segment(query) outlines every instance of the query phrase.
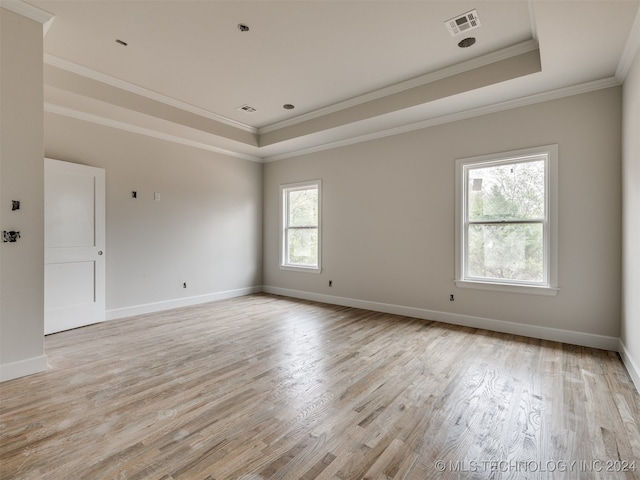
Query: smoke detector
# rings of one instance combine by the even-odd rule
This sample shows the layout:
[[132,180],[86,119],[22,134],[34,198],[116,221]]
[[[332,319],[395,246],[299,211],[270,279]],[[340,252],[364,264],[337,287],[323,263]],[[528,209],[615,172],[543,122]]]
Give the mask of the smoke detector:
[[452,37],[454,37],[463,33],[481,26],[476,10],[473,10],[446,21],[445,25]]

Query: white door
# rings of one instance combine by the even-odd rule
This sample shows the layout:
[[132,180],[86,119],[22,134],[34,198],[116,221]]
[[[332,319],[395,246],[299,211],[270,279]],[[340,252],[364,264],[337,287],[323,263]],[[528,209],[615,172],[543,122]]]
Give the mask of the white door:
[[45,335],[103,321],[105,316],[105,173],[103,169],[49,159],[45,160]]

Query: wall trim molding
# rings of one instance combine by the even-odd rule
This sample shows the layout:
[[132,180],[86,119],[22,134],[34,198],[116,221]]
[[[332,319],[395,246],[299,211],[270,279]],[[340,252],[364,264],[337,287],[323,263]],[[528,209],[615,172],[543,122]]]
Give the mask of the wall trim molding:
[[8,381],[14,379],[30,375],[48,370],[48,364],[46,355],[39,356],[5,364],[0,364],[0,382]]
[[341,140],[331,141],[306,148],[295,148],[289,152],[269,156],[253,155],[189,139],[182,136],[168,134],[157,130],[107,118],[103,116],[65,107],[51,103],[45,101],[44,108],[45,112],[59,115],[167,141],[246,160],[262,163],[273,162],[375,140],[441,125],[545,102],[613,87],[620,86],[620,81],[614,76],[605,78],[492,104],[430,118],[416,122],[400,125],[346,138]]
[[203,117],[255,134],[258,132],[258,129],[207,110],[176,99],[172,98],[125,81],[57,57],[50,54],[44,53],[44,63],[61,69],[120,89],[194,114]]
[[43,25],[43,36],[45,36],[49,29],[55,17],[54,15],[41,9],[27,3],[21,0],[0,0],[0,7],[4,8],[15,13],[35,21]]
[[112,119],[49,103],[44,103],[44,111],[50,113],[121,130],[175,143],[238,158],[255,162],[262,163],[262,159],[258,157],[188,139],[184,137],[169,134],[155,130]]
[[622,340],[620,338],[618,351],[623,362],[635,386],[637,391],[640,392],[640,366],[636,363]]
[[612,351],[618,351],[619,345],[619,338],[560,329],[531,325],[479,317],[398,305],[349,298],[301,291],[265,285],[262,291],[272,294],[331,304],[400,315],[451,324],[540,339]]
[[272,162],[356,144],[397,135],[436,126],[527,106],[608,88],[619,86],[620,82],[614,77],[605,78],[514,99],[436,117],[429,118],[421,121],[402,125],[369,133],[290,152],[282,154],[265,157],[264,162]]
[[183,307],[243,296],[262,292],[262,286],[249,287],[218,292],[157,302],[107,310],[106,313],[106,321],[124,318],[139,315],[158,312]]
[[[379,89],[296,117],[259,128],[253,127],[218,114],[130,83],[50,54],[44,54],[44,63],[111,86],[193,113],[200,116],[232,126],[251,133],[259,135],[291,126],[381,98],[452,76],[532,51],[538,48],[538,42],[532,38],[528,40],[482,56]],[[17,2],[31,7],[20,0],[1,0],[4,7],[4,2]]]
[[[266,285],[262,285],[176,299],[107,310],[105,321],[113,320],[227,299],[260,293],[265,293],[306,300],[416,318],[510,334],[618,352],[636,389],[640,392],[640,367],[634,360],[621,339],[613,337],[541,326],[537,326],[473,316],[357,299],[296,290]],[[43,355],[5,364],[0,364],[0,382],[8,381],[48,370],[47,356]]]
[[257,130],[259,135],[278,130],[334,113],[375,100],[399,93],[417,87],[501,61],[538,49],[538,42],[533,39],[529,40],[450,66],[378,89],[320,109],[279,122],[262,127]]
[[621,56],[619,60],[615,74],[615,76],[621,83],[625,80],[628,73],[629,72],[637,53],[640,49],[640,7],[638,10],[628,38]]

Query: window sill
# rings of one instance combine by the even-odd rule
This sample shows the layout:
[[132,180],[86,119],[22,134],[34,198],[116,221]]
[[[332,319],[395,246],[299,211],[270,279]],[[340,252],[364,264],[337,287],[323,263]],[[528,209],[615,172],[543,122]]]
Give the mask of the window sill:
[[321,273],[321,268],[319,267],[307,267],[303,266],[285,265],[280,265],[280,270],[293,271],[311,273]]
[[457,287],[466,288],[472,288],[485,290],[515,293],[551,296],[556,296],[560,288],[554,287],[542,286],[524,285],[510,284],[489,282],[456,280],[455,283]]

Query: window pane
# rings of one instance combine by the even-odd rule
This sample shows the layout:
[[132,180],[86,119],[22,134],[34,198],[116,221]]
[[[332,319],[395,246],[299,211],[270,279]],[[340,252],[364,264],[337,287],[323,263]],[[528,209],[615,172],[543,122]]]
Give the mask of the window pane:
[[288,249],[287,254],[287,264],[310,266],[318,266],[318,229],[314,228],[296,229],[294,228],[287,230],[288,239],[287,240]]
[[541,282],[545,281],[543,262],[544,255],[543,224],[508,224],[506,225],[469,225],[468,236],[468,256],[467,273],[469,277],[530,282]]
[[310,188],[302,190],[293,190],[288,192],[289,198],[289,217],[288,226],[292,227],[301,226],[318,226],[318,188]]
[[545,160],[530,161],[468,169],[468,183],[467,187],[468,197],[468,220],[475,221],[542,219],[545,214]]

